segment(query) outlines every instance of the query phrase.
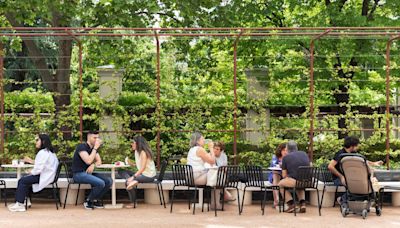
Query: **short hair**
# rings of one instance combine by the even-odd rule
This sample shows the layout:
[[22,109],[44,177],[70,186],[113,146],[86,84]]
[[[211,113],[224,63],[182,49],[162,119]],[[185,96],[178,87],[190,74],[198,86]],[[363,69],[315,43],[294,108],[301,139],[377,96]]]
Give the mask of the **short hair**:
[[99,131],[97,130],[90,130],[89,132],[88,130],[88,135],[93,134],[99,134]]
[[203,135],[199,132],[196,132],[192,133],[190,141],[190,148],[197,146],[199,145],[197,143],[198,141],[202,136]]
[[346,148],[349,148],[353,146],[357,146],[360,142],[358,138],[354,136],[349,136],[345,137],[344,141],[344,145],[342,145]]
[[217,141],[214,145],[214,147],[218,147],[222,150],[220,151],[223,151],[225,150],[225,146],[223,142],[221,141]]
[[287,143],[287,148],[289,153],[298,151],[297,143],[295,141],[291,140]]
[[278,158],[282,157],[282,150],[286,148],[287,146],[287,144],[286,143],[282,143],[279,145],[278,146],[275,151],[275,156]]

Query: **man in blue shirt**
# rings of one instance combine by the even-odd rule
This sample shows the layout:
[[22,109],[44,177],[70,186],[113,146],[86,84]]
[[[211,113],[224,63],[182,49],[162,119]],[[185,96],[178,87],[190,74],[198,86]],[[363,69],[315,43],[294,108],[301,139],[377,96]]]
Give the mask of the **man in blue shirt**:
[[[294,212],[295,208],[292,196],[289,192],[284,190],[285,187],[291,187],[289,188],[295,187],[297,178],[298,168],[301,166],[309,166],[310,164],[309,158],[307,154],[302,151],[298,151],[297,147],[297,143],[293,141],[289,141],[287,144],[288,155],[285,156],[282,161],[282,179],[279,183],[280,191],[282,195],[285,194],[286,204],[287,202],[288,207],[285,212],[289,213]],[[304,190],[297,190],[296,193],[298,199],[300,203],[300,213],[306,213],[305,194]]]

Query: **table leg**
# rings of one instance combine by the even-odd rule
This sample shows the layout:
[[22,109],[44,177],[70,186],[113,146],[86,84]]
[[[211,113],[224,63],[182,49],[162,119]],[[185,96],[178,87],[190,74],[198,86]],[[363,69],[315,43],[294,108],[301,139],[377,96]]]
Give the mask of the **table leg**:
[[111,194],[112,194],[111,201],[112,199],[112,204],[110,205],[105,205],[105,208],[108,209],[119,209],[123,207],[123,204],[116,204],[116,192],[115,175],[115,169],[114,166],[111,170],[112,185]]

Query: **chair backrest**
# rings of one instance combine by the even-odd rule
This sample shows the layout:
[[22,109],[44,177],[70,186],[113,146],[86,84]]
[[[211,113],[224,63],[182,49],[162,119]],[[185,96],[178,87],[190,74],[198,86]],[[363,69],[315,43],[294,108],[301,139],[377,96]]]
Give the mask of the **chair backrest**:
[[164,177],[165,173],[168,163],[168,161],[164,160],[163,162],[162,160],[161,167],[158,178],[157,177],[157,181],[162,182]]
[[63,160],[62,163],[64,166],[65,171],[66,175],[66,176],[68,183],[73,183],[73,179],[72,164],[72,159],[65,159],[67,160]]
[[193,170],[191,165],[173,164],[172,167],[172,173],[175,187],[176,186],[195,186],[194,179]]
[[57,167],[56,173],[53,181],[51,184],[57,183],[59,177],[61,172],[61,169],[63,165],[62,161],[61,163],[60,161]]
[[233,188],[237,188],[240,181],[240,167],[238,166],[221,166],[218,168],[217,177],[217,182],[215,187],[218,188],[228,187]]
[[322,181],[325,184],[333,184],[333,175],[330,170],[329,170],[327,165],[325,164],[326,165],[321,165],[319,169],[320,169],[318,177],[318,180]]
[[317,188],[318,186],[318,181],[317,179],[319,174],[319,170],[317,167],[305,166],[301,166],[298,168],[298,172],[296,182],[296,188]]
[[264,187],[264,181],[263,176],[262,167],[253,165],[247,165],[245,166],[244,167],[244,172],[246,180],[246,186],[259,187]]

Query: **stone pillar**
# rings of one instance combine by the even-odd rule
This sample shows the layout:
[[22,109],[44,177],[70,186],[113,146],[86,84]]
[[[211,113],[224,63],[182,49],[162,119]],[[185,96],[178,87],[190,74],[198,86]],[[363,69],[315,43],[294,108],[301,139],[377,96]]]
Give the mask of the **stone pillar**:
[[[103,66],[97,67],[97,71],[99,78],[99,94],[101,98],[108,102],[117,102],[119,96],[122,90],[122,79],[123,69],[117,69],[112,65]],[[112,131],[117,131],[121,129],[121,124],[115,121],[111,115],[106,115],[100,118],[100,131],[107,131],[100,134],[104,141],[112,147],[118,146],[117,133]]]
[[[249,101],[254,99],[259,100],[266,100],[268,94],[267,83],[259,81],[264,81],[268,80],[268,73],[267,69],[263,68],[257,69],[246,69],[245,73],[247,77],[247,95]],[[257,119],[261,120],[265,125],[268,130],[270,127],[270,110],[266,108],[265,112],[259,113],[254,110],[248,110],[246,117],[246,121],[245,124],[247,129],[260,129],[260,123],[257,123]],[[252,144],[257,145],[268,135],[268,131],[267,133],[253,131],[244,133],[244,138]]]

